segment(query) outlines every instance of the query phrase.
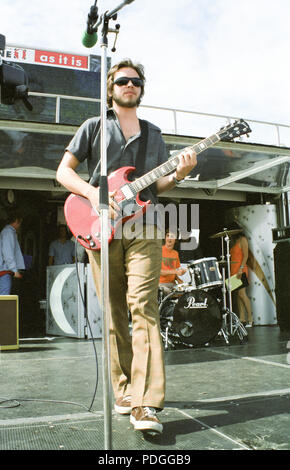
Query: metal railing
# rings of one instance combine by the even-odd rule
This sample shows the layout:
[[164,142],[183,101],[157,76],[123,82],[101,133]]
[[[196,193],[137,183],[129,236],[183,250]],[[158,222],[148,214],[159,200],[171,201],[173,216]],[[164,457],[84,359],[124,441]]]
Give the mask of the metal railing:
[[[158,106],[144,105],[140,105],[140,110],[148,111],[165,112],[172,115],[173,124],[173,128],[170,129],[170,133],[177,135],[184,135],[183,126],[181,117],[186,115],[213,119],[219,119],[223,121],[227,124],[233,120],[241,118],[241,116],[236,116],[201,112]],[[267,127],[270,126],[274,132],[275,137],[273,142],[270,143],[273,145],[290,147],[290,125],[283,124],[275,122],[262,121],[244,118],[250,125],[259,125]],[[51,98],[55,99],[55,123],[61,123],[61,106],[62,100],[68,100],[100,103],[101,100],[96,98],[80,97],[75,96],[54,94],[35,92],[30,92],[28,96],[32,96],[44,98]],[[283,129],[287,131],[286,143],[281,137],[281,130]],[[162,116],[158,122],[158,124],[164,133],[165,128],[162,123]],[[268,130],[265,130],[265,135],[269,136]],[[189,134],[187,131],[186,135],[190,135],[194,136],[195,134]],[[254,141],[257,143],[265,143],[261,141]]]

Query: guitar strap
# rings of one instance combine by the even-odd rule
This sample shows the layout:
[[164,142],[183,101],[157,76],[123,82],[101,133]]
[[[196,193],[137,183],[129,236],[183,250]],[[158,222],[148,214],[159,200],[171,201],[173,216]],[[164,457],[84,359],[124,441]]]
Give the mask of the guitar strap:
[[144,172],[145,167],[144,166],[146,155],[147,148],[148,134],[148,126],[146,121],[140,119],[139,122],[140,122],[141,134],[139,145],[138,153],[136,159],[135,165],[136,169],[136,175],[138,176],[142,176]]
[[[142,176],[145,168],[144,165],[146,156],[148,136],[148,125],[146,121],[139,119],[140,125],[141,133],[138,152],[136,158],[136,163],[130,162],[122,162],[121,166],[129,166],[133,165],[136,169],[134,173],[138,176]],[[90,184],[94,185],[98,182],[95,173],[96,169],[90,179]],[[100,120],[96,126],[95,133],[99,132],[98,131],[100,126]]]

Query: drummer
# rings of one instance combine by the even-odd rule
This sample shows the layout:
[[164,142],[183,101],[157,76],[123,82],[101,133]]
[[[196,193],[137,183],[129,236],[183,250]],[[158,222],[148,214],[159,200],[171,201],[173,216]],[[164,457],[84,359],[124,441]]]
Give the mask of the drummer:
[[183,283],[182,279],[179,276],[185,275],[187,269],[180,267],[180,260],[178,252],[174,249],[177,236],[175,232],[168,230],[165,235],[165,242],[162,247],[162,258],[161,273],[159,281],[159,286],[165,294],[169,294],[172,290],[176,283]]

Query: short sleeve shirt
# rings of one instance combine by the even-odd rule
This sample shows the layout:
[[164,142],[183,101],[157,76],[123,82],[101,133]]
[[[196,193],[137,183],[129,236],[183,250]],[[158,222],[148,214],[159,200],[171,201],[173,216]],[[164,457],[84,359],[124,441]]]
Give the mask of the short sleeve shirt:
[[[176,269],[180,267],[180,261],[178,252],[175,250],[168,250],[166,246],[164,244],[162,247],[162,265],[161,269],[164,270],[169,270]],[[166,275],[161,275],[159,281],[159,283],[171,283],[175,281],[176,275],[174,274],[170,274]]]
[[73,263],[74,255],[74,244],[71,240],[67,240],[64,244],[62,243],[58,240],[54,240],[54,241],[50,243],[49,250],[49,256],[55,257],[54,258],[54,265],[70,264]]
[[[100,117],[94,117],[85,121],[80,127],[66,149],[72,153],[80,162],[87,161],[88,171],[91,184],[98,187],[101,173],[100,130]],[[106,123],[107,129],[107,175],[123,166],[122,161],[131,161],[135,167],[139,148],[140,138],[140,133],[126,141],[123,134],[117,117],[112,108],[107,113],[107,119]],[[146,155],[144,158],[143,171],[140,177],[168,160],[168,156],[165,143],[161,134],[161,130],[150,122],[146,121],[148,128],[148,137],[146,151]],[[150,199],[152,203],[157,203],[156,186],[154,184],[142,191],[142,199],[146,200]]]

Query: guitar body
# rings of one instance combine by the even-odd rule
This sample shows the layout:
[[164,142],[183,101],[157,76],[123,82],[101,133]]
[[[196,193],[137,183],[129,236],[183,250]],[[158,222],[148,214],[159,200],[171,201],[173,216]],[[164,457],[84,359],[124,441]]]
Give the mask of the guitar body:
[[[101,250],[101,218],[91,205],[89,200],[79,195],[71,194],[64,203],[64,213],[68,226],[75,237],[84,248],[95,251]],[[132,197],[126,197],[121,188],[125,188],[130,183],[128,177],[135,169],[135,167],[122,167],[109,175],[108,180],[108,191],[111,192],[118,190],[114,198],[119,205],[121,210],[121,216],[116,220],[109,219],[109,224],[108,243],[112,242],[119,227],[132,217],[139,217],[145,212],[150,201],[145,202],[141,200],[138,194],[132,194]]]

